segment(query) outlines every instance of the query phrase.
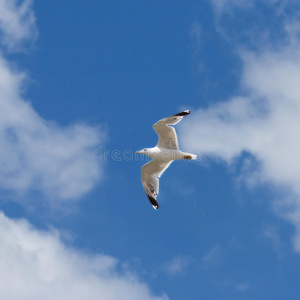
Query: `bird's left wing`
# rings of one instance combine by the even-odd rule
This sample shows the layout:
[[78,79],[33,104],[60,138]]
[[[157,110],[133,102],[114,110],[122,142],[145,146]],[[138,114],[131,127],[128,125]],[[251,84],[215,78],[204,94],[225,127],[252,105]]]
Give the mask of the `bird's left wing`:
[[146,164],[142,166],[141,171],[142,169],[142,183],[145,190],[147,196],[150,202],[154,209],[158,209],[159,207],[158,203],[156,199],[157,196],[159,192],[159,178],[172,162],[172,159],[171,161],[167,161],[160,159],[153,159],[153,160]]
[[160,148],[174,149],[178,149],[178,141],[175,129],[171,126],[169,125],[175,125],[182,120],[183,116],[190,114],[190,110],[187,110],[169,117],[163,119],[159,121],[153,125],[153,129],[155,130],[158,135],[159,138],[157,146]]

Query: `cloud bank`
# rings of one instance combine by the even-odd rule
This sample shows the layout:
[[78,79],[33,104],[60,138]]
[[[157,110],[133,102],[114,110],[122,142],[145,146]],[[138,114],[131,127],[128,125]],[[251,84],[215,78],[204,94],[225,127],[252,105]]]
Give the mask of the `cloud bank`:
[[299,35],[300,21],[295,17],[287,20],[284,24],[285,37],[281,40],[280,47],[277,39],[275,45],[267,45],[258,51],[237,50],[243,65],[243,69],[240,87],[241,96],[232,98],[220,103],[213,105],[206,109],[200,109],[194,112],[188,120],[182,125],[181,138],[186,149],[196,149],[211,157],[220,158],[230,164],[234,162],[237,157],[242,157],[243,152],[249,153],[254,159],[246,158],[240,175],[251,185],[269,183],[281,189],[282,195],[286,195],[280,200],[274,201],[274,207],[277,213],[287,219],[295,225],[296,233],[294,240],[294,248],[300,253],[300,189],[299,185],[300,171],[300,87],[299,83],[300,73]]
[[0,289],[0,299],[21,300],[50,300],[54,299],[61,300],[69,299],[80,300],[84,299],[135,300],[168,300],[166,296],[157,297],[153,296],[145,284],[141,283],[131,272],[117,272],[118,262],[110,256],[100,255],[89,256],[74,250],[63,245],[57,232],[47,232],[36,230],[25,220],[10,220],[0,211],[0,276],[1,280]]

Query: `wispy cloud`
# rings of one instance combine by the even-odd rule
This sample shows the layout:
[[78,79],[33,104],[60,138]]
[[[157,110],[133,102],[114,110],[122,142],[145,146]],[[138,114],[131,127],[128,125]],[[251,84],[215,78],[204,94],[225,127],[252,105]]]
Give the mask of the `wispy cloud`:
[[[250,9],[255,8],[256,4],[256,0],[210,0],[211,3],[214,9],[216,16],[219,17],[223,14],[234,14],[235,9]],[[289,6],[294,5],[298,5],[296,0],[266,0],[264,1],[263,1],[262,5],[269,5],[273,7],[279,15],[280,14],[285,13],[286,8]]]
[[196,54],[200,49],[201,47],[201,39],[202,29],[200,24],[198,23],[200,22],[194,22],[191,27],[190,34],[190,36],[192,40],[193,44],[193,48]]
[[239,293],[243,293],[247,292],[250,288],[251,287],[249,283],[245,281],[246,282],[241,282],[238,280],[234,280],[230,277],[225,279],[215,281],[216,285],[222,288],[227,290],[228,289],[233,290]]
[[208,251],[202,258],[202,260],[204,267],[209,268],[217,266],[220,261],[222,252],[221,253],[221,249],[219,245],[215,245],[215,246],[208,250]]
[[230,12],[233,7],[235,8],[237,7],[241,7],[243,8],[248,7],[250,6],[252,1],[246,0],[210,0],[213,5],[215,12],[218,16],[223,13],[228,12]]
[[184,256],[176,256],[178,257],[174,257],[172,260],[165,264],[164,269],[168,274],[173,275],[178,275],[184,273],[188,267],[192,264],[192,259]]
[[[47,121],[37,114],[25,97],[23,91],[28,78],[25,72],[17,71],[0,51],[0,141],[1,145],[0,154],[0,188],[17,193],[22,193],[33,190],[42,192],[46,197],[57,200],[66,199],[77,199],[90,190],[101,177],[101,166],[92,157],[92,150],[102,142],[104,134],[97,127],[93,127],[82,124],[74,124],[68,127],[62,127],[52,122]],[[24,40],[34,40],[36,36],[35,18],[32,9],[32,1],[0,0],[0,21],[1,41],[10,48],[18,47],[23,44]]]
[[34,13],[32,9],[32,0],[19,1],[15,0],[0,0],[0,33],[1,31],[0,39],[1,43],[11,50],[22,47],[22,43],[27,42],[34,42],[37,36],[37,30],[35,24],[35,18]]
[[92,157],[92,150],[101,142],[101,134],[98,129],[82,124],[77,124],[64,128],[43,119],[36,113],[30,104],[22,98],[22,85],[26,77],[24,73],[13,71],[8,62],[0,55],[0,141],[1,145],[0,154],[0,187],[4,189],[19,192],[25,192],[29,190],[37,190],[52,198],[57,197],[61,199],[76,199],[90,190],[101,175],[100,166]]
[[118,262],[114,258],[104,255],[88,255],[66,246],[61,242],[58,231],[41,231],[34,229],[26,220],[10,220],[0,211],[0,258],[1,298],[14,300],[21,299],[25,300],[40,299],[48,300],[57,299],[106,299],[117,300],[121,299],[136,300],[145,299],[150,300],[167,300],[168,296],[154,297],[146,285],[142,282],[130,271],[123,273],[118,271]]
[[284,243],[280,235],[280,233],[277,227],[269,225],[264,228],[263,227],[262,237],[268,240],[271,244],[278,257],[282,257],[284,253]]
[[291,34],[286,35],[287,30],[291,32],[298,26],[300,15],[299,11],[300,7],[299,1],[291,0],[281,0],[283,1],[273,0],[258,1],[252,0],[210,0],[215,16],[215,28],[222,38],[228,43],[233,45],[237,48],[244,48],[260,50],[269,46],[280,46],[289,41],[285,40],[291,38]]
[[[281,188],[282,196],[285,192],[285,197],[278,201],[274,201],[276,212],[290,221],[295,225],[297,233],[294,242],[295,249],[300,253],[300,190],[299,186],[300,166],[300,146],[299,142],[300,114],[300,92],[299,81],[300,75],[299,34],[299,22],[296,16],[293,20],[293,30],[285,30],[286,37],[280,47],[277,42],[274,47],[268,46],[263,48],[259,51],[238,51],[239,55],[243,64],[243,68],[241,84],[241,96],[232,98],[226,101],[212,106],[207,109],[200,109],[196,112],[182,125],[181,138],[185,148],[202,150],[205,154],[223,159],[230,164],[235,162],[235,158],[246,152],[250,153],[254,158],[254,165],[247,162],[242,170],[247,173],[245,177],[251,184],[266,183],[271,183]],[[284,25],[291,24],[291,19],[287,19]]]
[[242,292],[243,292],[249,289],[249,284],[247,283],[239,283],[241,284],[236,284],[236,285],[235,287],[237,291]]

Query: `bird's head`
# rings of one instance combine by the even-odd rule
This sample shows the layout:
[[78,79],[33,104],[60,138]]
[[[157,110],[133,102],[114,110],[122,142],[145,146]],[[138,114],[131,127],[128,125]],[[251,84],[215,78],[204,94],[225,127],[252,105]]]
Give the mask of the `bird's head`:
[[136,154],[140,154],[149,155],[150,152],[148,148],[146,148],[139,151],[136,151]]

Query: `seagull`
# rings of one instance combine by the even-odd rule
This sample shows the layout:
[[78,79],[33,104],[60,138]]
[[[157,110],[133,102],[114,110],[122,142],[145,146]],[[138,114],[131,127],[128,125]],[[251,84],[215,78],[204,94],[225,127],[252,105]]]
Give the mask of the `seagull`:
[[141,170],[142,172],[142,183],[149,201],[154,209],[158,209],[159,205],[156,199],[159,192],[159,179],[164,172],[174,160],[184,159],[189,160],[197,158],[197,155],[179,151],[177,135],[174,127],[170,126],[178,123],[187,115],[191,113],[188,109],[184,111],[163,119],[154,124],[153,128],[158,135],[158,142],[156,146],[152,148],[146,148],[135,153],[138,154],[143,154],[153,159],[150,162],[142,166]]

